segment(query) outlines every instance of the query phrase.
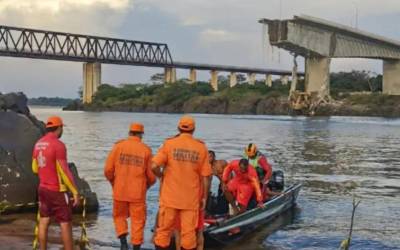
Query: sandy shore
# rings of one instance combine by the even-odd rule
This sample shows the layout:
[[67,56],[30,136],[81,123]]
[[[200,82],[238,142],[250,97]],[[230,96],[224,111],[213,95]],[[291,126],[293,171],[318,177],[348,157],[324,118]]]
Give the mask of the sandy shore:
[[[37,214],[24,214],[2,215],[0,217],[0,234],[1,250],[12,250],[32,249],[32,244],[34,237],[34,230],[36,222],[35,219]],[[49,229],[49,242],[48,249],[62,249],[61,241],[59,237],[60,233],[60,229],[56,223],[52,223],[52,225]],[[78,235],[74,235],[76,239]]]

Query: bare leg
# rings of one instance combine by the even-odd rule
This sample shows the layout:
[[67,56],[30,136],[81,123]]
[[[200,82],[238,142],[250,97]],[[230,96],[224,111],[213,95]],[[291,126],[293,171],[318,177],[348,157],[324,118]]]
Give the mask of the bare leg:
[[237,215],[239,212],[239,210],[236,204],[235,203],[235,199],[232,193],[226,190],[224,193],[225,197],[232,207],[232,208],[234,211],[234,215]]
[[73,243],[72,230],[72,226],[71,222],[63,222],[65,223],[60,223],[62,238],[62,239],[64,246],[64,250],[73,250]]
[[40,249],[43,250],[47,250],[47,241],[48,229],[50,222],[50,218],[48,217],[41,217],[39,221],[39,228],[38,226],[39,232],[39,236],[38,234],[39,239]]
[[203,230],[198,230],[197,233],[197,250],[204,250],[204,239]]
[[246,212],[247,208],[246,206],[240,205],[239,206],[239,214]]
[[174,236],[175,240],[176,250],[181,250],[181,244],[180,235],[180,231],[176,230],[174,232]]

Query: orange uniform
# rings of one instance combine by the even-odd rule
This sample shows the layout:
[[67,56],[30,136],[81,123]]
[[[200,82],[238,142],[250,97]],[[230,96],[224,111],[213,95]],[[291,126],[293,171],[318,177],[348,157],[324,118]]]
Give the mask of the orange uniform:
[[196,247],[196,227],[198,223],[200,202],[201,177],[207,177],[211,175],[212,171],[208,159],[208,151],[206,145],[201,141],[194,139],[190,133],[182,133],[174,137],[166,140],[153,160],[154,165],[158,167],[163,167],[163,180],[160,197],[160,207],[158,221],[158,226],[154,240],[156,245],[160,247],[169,247],[171,235],[175,227],[175,223],[178,216],[181,223],[181,244],[184,249],[192,249]]
[[116,143],[113,148],[108,157],[105,165],[104,174],[113,187],[113,197],[114,201],[113,208],[113,214],[116,231],[118,237],[128,233],[127,218],[131,216],[131,242],[135,245],[139,245],[143,243],[143,235],[146,218],[146,193],[148,188],[155,183],[155,177],[151,170],[151,161],[152,153],[150,148],[142,142],[140,137],[131,135],[128,139],[122,140]]
[[[241,206],[247,207],[248,203],[250,200],[254,192],[256,193],[256,197],[258,202],[262,202],[263,200],[262,194],[261,192],[258,178],[257,173],[253,166],[249,165],[245,173],[240,172],[239,160],[234,160],[228,164],[224,171],[222,179],[224,183],[228,183],[228,190],[235,195],[237,201]],[[235,175],[233,179],[229,180],[231,172],[234,172]]]

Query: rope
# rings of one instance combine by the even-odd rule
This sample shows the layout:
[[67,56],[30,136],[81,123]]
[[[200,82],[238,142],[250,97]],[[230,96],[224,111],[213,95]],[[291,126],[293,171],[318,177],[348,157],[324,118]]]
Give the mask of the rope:
[[[79,246],[81,250],[91,250],[89,240],[87,236],[86,221],[86,200],[85,196],[80,198],[83,200],[82,218],[81,225],[81,234],[79,242]],[[40,215],[40,209],[38,206],[37,218],[35,227],[34,232],[34,238],[32,246],[33,246],[33,250],[38,250],[38,239]]]
[[83,199],[82,219],[81,224],[81,236],[79,241],[79,245],[81,250],[87,250],[85,249],[91,250],[89,239],[87,236],[86,221],[86,197],[83,197],[82,195],[81,199]]
[[33,244],[33,250],[37,250],[38,248],[38,233],[39,229],[40,213],[40,209],[38,205],[38,209],[36,219],[36,224],[34,230],[34,238],[32,246]]

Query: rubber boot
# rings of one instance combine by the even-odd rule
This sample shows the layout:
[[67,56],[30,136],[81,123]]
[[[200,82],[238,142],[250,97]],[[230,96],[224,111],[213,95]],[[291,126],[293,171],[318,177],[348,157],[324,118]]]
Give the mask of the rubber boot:
[[119,236],[121,247],[120,249],[123,250],[127,250],[129,249],[126,237],[127,235],[125,234],[120,236]]
[[140,250],[141,249],[141,245],[133,245],[133,250]]

